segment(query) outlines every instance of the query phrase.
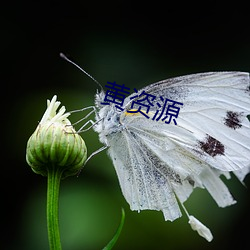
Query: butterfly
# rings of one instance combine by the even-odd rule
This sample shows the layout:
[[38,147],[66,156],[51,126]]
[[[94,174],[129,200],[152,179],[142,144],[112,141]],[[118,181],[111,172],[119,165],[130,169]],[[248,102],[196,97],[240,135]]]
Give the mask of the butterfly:
[[[147,119],[139,113],[131,115],[127,111],[131,110],[132,102],[130,96],[124,100],[124,111],[120,111],[112,104],[105,106],[100,105],[106,95],[103,91],[97,94],[95,102],[97,111],[96,118],[97,123],[93,127],[98,134],[101,142],[108,147],[108,153],[114,165],[124,197],[130,205],[131,210],[161,210],[166,220],[173,221],[181,216],[181,211],[178,202],[184,203],[196,187],[206,188],[218,205],[223,207],[236,203],[220,176],[225,175],[228,179],[231,173],[235,174],[241,182],[250,170],[250,123],[247,116],[250,112],[250,89],[248,73],[236,72],[209,72],[178,77],[165,80],[152,84],[140,90],[157,97],[162,96],[168,99],[177,100],[183,104],[178,117],[178,124],[167,124],[163,122]],[[153,114],[157,111],[151,110]]]
[[[244,72],[210,72],[194,74],[172,78],[154,83],[138,91],[138,97],[132,99],[132,95],[126,97],[123,103],[123,109],[118,109],[114,103],[107,105],[102,105],[105,95],[104,89],[97,93],[95,99],[95,107],[96,121],[92,122],[93,128],[99,135],[99,140],[107,150],[115,168],[123,195],[130,206],[131,210],[159,210],[163,212],[165,220],[173,221],[182,215],[180,206],[182,206],[189,219],[190,226],[210,242],[213,237],[210,230],[193,216],[188,213],[183,203],[187,200],[194,189],[198,187],[208,191],[219,207],[225,207],[236,203],[220,176],[224,175],[228,179],[232,173],[242,182],[250,170],[250,122],[247,117],[250,113],[250,91],[249,74]],[[148,112],[145,108],[146,100],[140,100],[142,93],[171,100],[175,100],[183,104],[178,115],[176,124],[171,122],[167,124],[161,120],[146,119],[142,112]],[[140,112],[132,113],[134,102],[138,101],[142,104]],[[148,114],[155,115],[157,109],[153,107]]]

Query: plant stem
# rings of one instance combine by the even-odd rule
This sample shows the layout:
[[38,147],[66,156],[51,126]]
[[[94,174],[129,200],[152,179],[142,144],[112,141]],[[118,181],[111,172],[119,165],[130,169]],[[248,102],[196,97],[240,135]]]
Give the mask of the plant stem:
[[61,250],[60,234],[59,227],[59,210],[58,212],[59,204],[59,193],[60,183],[62,172],[62,171],[59,167],[55,166],[53,168],[49,167],[48,170],[47,194],[47,223],[48,235],[50,250]]

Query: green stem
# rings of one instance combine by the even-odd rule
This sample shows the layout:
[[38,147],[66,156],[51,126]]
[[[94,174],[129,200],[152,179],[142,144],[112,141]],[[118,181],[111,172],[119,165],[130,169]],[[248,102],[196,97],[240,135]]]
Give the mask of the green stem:
[[61,169],[57,167],[52,167],[54,168],[48,168],[48,173],[47,194],[47,222],[48,236],[50,248],[50,250],[61,250],[60,234],[59,229],[59,210],[58,212],[59,205],[58,207],[59,199],[59,194],[60,182],[62,173]]

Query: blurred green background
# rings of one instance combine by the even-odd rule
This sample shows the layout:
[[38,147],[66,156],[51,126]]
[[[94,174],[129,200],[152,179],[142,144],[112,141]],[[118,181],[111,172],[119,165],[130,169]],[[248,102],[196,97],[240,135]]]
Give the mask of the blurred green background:
[[[180,75],[209,71],[230,70],[249,71],[250,65],[249,20],[247,10],[243,5],[233,3],[223,6],[210,2],[201,6],[168,2],[102,1],[103,2],[47,1],[37,2],[13,1],[1,5],[1,29],[2,135],[2,198],[1,249],[47,250],[48,246],[46,226],[46,178],[34,174],[25,161],[26,144],[29,137],[34,131],[46,108],[46,100],[56,94],[68,111],[92,105],[97,86],[93,81],[58,56],[61,51],[66,54],[104,85],[109,80],[133,88],[139,88],[157,81]],[[223,209],[218,207],[205,190],[196,190],[186,203],[187,210],[210,228],[215,238],[209,243],[192,231],[185,216],[173,222],[165,222],[161,212],[153,211],[132,212],[122,196],[114,168],[106,153],[102,152],[90,160],[79,177],[70,177],[62,181],[60,193],[60,225],[63,250],[102,249],[111,238],[119,224],[122,206],[126,213],[125,224],[121,235],[114,249],[225,249],[235,244],[239,249],[248,249],[247,245],[249,234],[249,189],[240,184],[234,177],[226,182],[237,201],[236,205]],[[89,154],[102,146],[94,132],[90,131],[82,134],[87,146]],[[71,121],[76,121],[84,114],[76,114],[71,117]],[[250,176],[245,180],[246,186],[250,187]]]

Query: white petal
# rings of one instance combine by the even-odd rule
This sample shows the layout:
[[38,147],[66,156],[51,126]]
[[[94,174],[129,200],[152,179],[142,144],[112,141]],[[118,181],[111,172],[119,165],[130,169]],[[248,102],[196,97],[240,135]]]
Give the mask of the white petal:
[[40,123],[44,123],[51,119],[52,116],[53,118],[53,115],[51,114],[55,113],[54,108],[56,103],[57,103],[56,101],[57,97],[58,96],[54,95],[51,101],[51,103],[48,99],[47,102],[47,108],[40,122]]
[[71,125],[70,121],[66,118],[71,114],[69,113],[65,113],[66,111],[66,109],[63,105],[57,113],[57,110],[62,102],[56,101],[57,97],[58,96],[54,95],[51,101],[47,100],[47,108],[40,122],[40,124],[43,124],[47,122],[58,122],[62,123],[66,125]]
[[189,216],[189,223],[192,229],[198,232],[199,235],[203,237],[209,242],[213,239],[213,236],[210,230],[198,220],[193,216],[191,216],[193,215]]

